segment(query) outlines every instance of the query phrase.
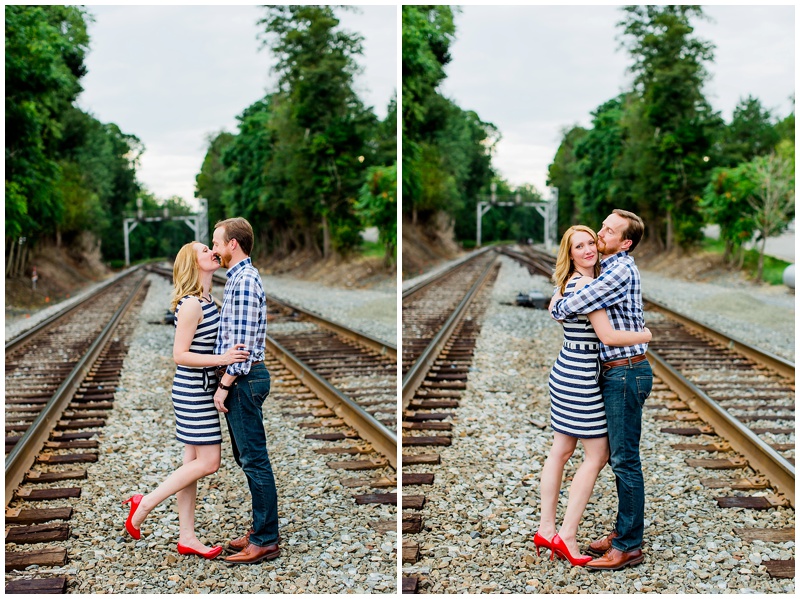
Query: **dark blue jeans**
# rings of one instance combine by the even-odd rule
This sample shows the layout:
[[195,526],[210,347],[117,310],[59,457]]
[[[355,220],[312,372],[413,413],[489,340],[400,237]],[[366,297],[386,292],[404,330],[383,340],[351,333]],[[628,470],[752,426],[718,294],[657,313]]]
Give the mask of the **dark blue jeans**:
[[618,500],[618,510],[615,529],[619,536],[612,540],[613,547],[624,552],[629,552],[641,548],[644,529],[644,510],[645,504],[644,483],[639,450],[642,425],[642,408],[652,389],[653,375],[649,362],[644,361],[636,364],[612,368],[603,373],[600,380],[607,418],[610,453],[609,462],[615,475]]
[[249,542],[262,547],[277,543],[278,531],[277,491],[266,445],[266,438],[263,424],[262,405],[270,390],[270,375],[264,363],[253,364],[248,375],[238,377],[225,402],[225,406],[229,411],[225,414],[230,434],[234,458],[246,475],[252,499],[253,531]]

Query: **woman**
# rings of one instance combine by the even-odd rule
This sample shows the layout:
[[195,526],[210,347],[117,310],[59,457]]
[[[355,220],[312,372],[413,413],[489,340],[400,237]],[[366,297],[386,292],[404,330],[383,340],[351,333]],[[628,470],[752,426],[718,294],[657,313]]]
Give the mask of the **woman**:
[[222,355],[214,355],[213,351],[219,325],[219,313],[210,293],[213,273],[220,267],[207,246],[198,242],[192,242],[183,246],[176,256],[173,275],[174,289],[171,306],[175,313],[176,332],[173,349],[173,357],[177,367],[173,382],[172,399],[176,419],[177,439],[185,444],[183,464],[152,492],[146,495],[137,494],[124,502],[132,504],[124,527],[133,538],[139,539],[141,524],[154,508],[174,493],[177,498],[179,517],[179,533],[178,552],[182,554],[196,554],[213,560],[222,550],[221,546],[208,548],[198,540],[194,530],[194,521],[197,480],[218,471],[221,455],[221,433],[219,419],[212,398],[217,384],[214,368],[243,361],[250,355],[240,343]]
[[[554,441],[542,470],[540,485],[542,506],[539,528],[533,539],[538,556],[540,546],[551,549],[551,560],[556,555],[566,558],[574,565],[584,565],[594,558],[581,555],[576,539],[578,525],[592,492],[597,477],[609,458],[609,450],[604,405],[598,382],[599,368],[599,341],[610,346],[625,346],[649,342],[652,336],[648,328],[641,332],[614,330],[604,309],[579,316],[576,322],[563,322],[565,337],[564,344],[550,373],[549,386],[551,401],[551,425],[554,430]],[[561,241],[554,276],[558,291],[552,301],[575,292],[600,274],[596,234],[587,226],[577,225],[566,230]],[[567,509],[560,529],[556,535],[556,511],[564,466],[574,452],[579,438],[584,446],[584,460],[575,474],[570,488]]]

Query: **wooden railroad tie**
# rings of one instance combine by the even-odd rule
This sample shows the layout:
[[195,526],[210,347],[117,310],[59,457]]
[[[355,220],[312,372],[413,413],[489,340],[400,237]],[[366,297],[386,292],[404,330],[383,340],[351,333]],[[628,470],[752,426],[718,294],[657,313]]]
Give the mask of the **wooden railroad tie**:
[[83,469],[80,470],[46,472],[32,471],[28,471],[25,476],[23,482],[26,483],[30,482],[35,483],[57,482],[62,480],[87,479],[87,471]]
[[46,523],[48,524],[10,527],[6,534],[6,543],[25,544],[65,541],[69,538],[70,528],[68,524]]
[[98,454],[94,453],[83,453],[81,454],[44,454],[36,457],[35,462],[41,464],[65,464],[80,463],[97,462],[98,458]]
[[38,579],[25,579],[13,580],[6,584],[5,589],[5,594],[33,594],[37,595],[52,594],[66,594],[66,589],[67,581],[66,577],[54,577],[56,578]]
[[769,574],[772,578],[794,578],[795,574],[795,559],[790,559],[788,560],[767,560],[761,563],[766,567]]
[[408,495],[404,494],[402,498],[402,509],[414,509],[419,510],[423,508],[425,503],[425,495]]
[[402,577],[401,581],[402,593],[405,594],[413,594],[417,593],[418,583],[418,577]]
[[762,510],[785,506],[789,506],[789,502],[784,498],[774,495],[767,496],[753,496],[743,497],[739,496],[729,497],[717,497],[716,500],[719,507],[726,508],[736,508],[741,507],[745,508]]
[[348,478],[340,480],[343,487],[354,488],[367,486],[374,488],[393,488],[397,486],[397,481],[395,477],[384,477],[370,479],[356,478]]
[[421,514],[415,513],[403,513],[402,515],[401,530],[403,534],[415,534],[421,532],[423,525],[423,519]]
[[61,507],[57,508],[31,509],[25,509],[15,508],[6,510],[5,517],[6,524],[12,524],[23,525],[48,522],[54,520],[69,520],[73,512],[73,507]]
[[795,527],[775,529],[767,528],[734,528],[733,533],[744,541],[749,542],[758,541],[779,543],[795,541]]
[[408,455],[404,454],[402,457],[402,466],[420,464],[440,464],[441,462],[440,454],[424,454]]
[[705,444],[682,443],[676,444],[672,444],[671,447],[676,450],[683,451],[696,451],[719,452],[729,452],[733,451],[730,445],[725,441],[722,442]]
[[402,486],[429,485],[434,484],[434,473],[402,473]]
[[65,548],[51,547],[30,551],[18,552],[5,552],[5,571],[19,570],[24,570],[30,566],[37,565],[41,567],[47,567],[60,566],[65,564],[67,559],[67,552]]
[[448,431],[452,429],[452,424],[448,422],[414,422],[402,421],[402,428],[406,430],[437,430]]
[[709,469],[739,469],[747,467],[749,465],[747,459],[740,457],[731,457],[733,458],[713,459],[686,459],[685,462],[688,466]]
[[369,526],[374,530],[379,533],[384,534],[388,532],[393,532],[397,530],[396,524],[396,520],[377,520],[369,522]]
[[769,483],[766,478],[757,476],[756,477],[733,479],[717,479],[715,478],[701,479],[701,484],[707,488],[728,488],[736,490],[757,490],[769,488]]
[[417,437],[413,436],[406,436],[402,438],[402,445],[407,447],[416,446],[450,446],[452,441],[451,437],[441,436],[421,436]]
[[73,488],[51,488],[39,489],[19,488],[14,493],[14,498],[29,501],[38,501],[59,499],[72,498],[77,498],[81,496],[81,488],[75,487]]
[[415,541],[403,539],[402,544],[402,563],[416,563],[420,557],[420,549],[418,544]]
[[664,428],[660,429],[660,432],[668,434],[674,434],[684,436],[711,435],[715,435],[715,432],[713,428],[709,426],[700,426],[702,427],[684,428]]
[[306,434],[303,438],[310,439],[332,441],[350,439],[359,439],[358,433],[352,430],[347,432],[327,433],[318,433]]
[[355,500],[357,505],[375,504],[392,505],[397,505],[397,493],[379,493],[375,494],[356,495]]
[[327,462],[328,467],[335,469],[356,470],[380,469],[388,466],[388,460],[382,459],[376,459],[372,460],[361,460],[341,461]]

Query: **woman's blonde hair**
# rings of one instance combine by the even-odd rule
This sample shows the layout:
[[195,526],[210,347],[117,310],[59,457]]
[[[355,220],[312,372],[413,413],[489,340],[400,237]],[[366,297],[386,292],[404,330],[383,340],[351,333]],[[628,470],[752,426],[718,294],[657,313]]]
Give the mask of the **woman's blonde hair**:
[[174,262],[173,275],[174,290],[171,302],[171,310],[174,312],[179,301],[186,295],[194,296],[200,298],[203,293],[203,287],[200,281],[198,260],[196,252],[193,247],[198,241],[193,241],[184,245],[178,252]]
[[[558,252],[556,264],[553,276],[553,282],[560,288],[562,295],[565,291],[566,285],[576,270],[570,255],[572,240],[573,235],[577,232],[585,232],[591,235],[596,244],[597,240],[597,235],[592,229],[584,225],[575,225],[567,229],[562,237]],[[594,267],[594,278],[600,275],[600,265],[599,260]]]

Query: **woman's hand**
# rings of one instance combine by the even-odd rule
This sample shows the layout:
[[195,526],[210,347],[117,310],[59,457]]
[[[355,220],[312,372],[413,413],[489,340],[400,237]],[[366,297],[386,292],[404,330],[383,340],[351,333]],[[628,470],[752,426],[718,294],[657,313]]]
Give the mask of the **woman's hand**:
[[223,354],[219,356],[220,360],[220,366],[222,366],[245,361],[249,356],[250,352],[245,349],[246,345],[242,343],[236,344]]
[[649,336],[648,337],[645,342],[645,343],[649,343],[652,339],[652,334],[649,328],[645,327],[644,326],[643,332],[647,334]]

